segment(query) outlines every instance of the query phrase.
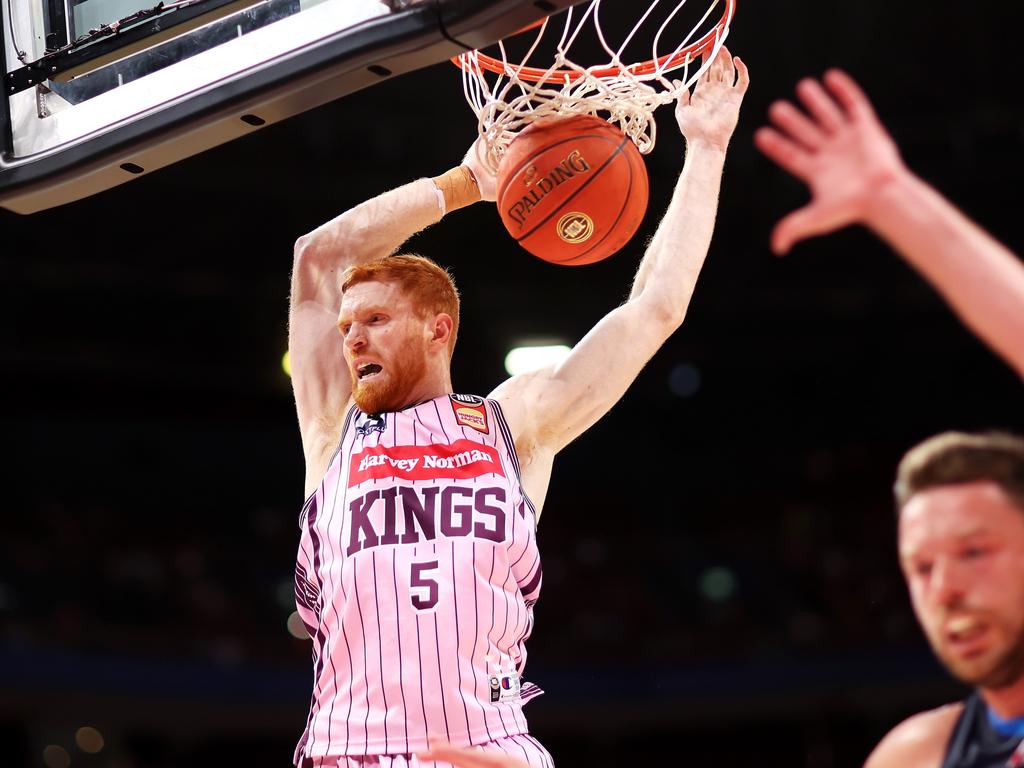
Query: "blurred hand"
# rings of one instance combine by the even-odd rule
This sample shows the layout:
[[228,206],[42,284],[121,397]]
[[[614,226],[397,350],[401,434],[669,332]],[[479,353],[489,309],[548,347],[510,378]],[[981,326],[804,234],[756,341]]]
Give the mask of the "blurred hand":
[[894,142],[879,121],[869,100],[852,78],[840,70],[831,70],[824,76],[824,86],[814,79],[805,79],[798,84],[797,93],[809,114],[804,113],[788,101],[777,101],[770,108],[769,117],[774,126],[762,128],[755,133],[755,144],[768,158],[810,186],[812,200],[808,205],[788,215],[775,227],[771,240],[772,249],[780,255],[788,252],[794,244],[806,238],[831,232],[854,223],[867,223],[872,199],[879,187],[907,172]]
[[703,143],[725,151],[737,125],[740,106],[749,85],[749,74],[746,66],[738,57],[734,59],[726,47],[722,46],[713,63],[698,80],[692,95],[685,89],[681,89],[677,98],[675,114],[680,129],[689,144]]
[[462,164],[470,169],[476,178],[482,201],[492,202],[496,201],[496,175],[489,170],[481,156],[485,151],[482,137],[478,136],[463,159]]
[[459,748],[443,742],[433,744],[428,752],[416,754],[419,760],[425,762],[434,761],[450,763],[458,768],[530,768],[527,764],[504,753],[483,750],[478,748]]

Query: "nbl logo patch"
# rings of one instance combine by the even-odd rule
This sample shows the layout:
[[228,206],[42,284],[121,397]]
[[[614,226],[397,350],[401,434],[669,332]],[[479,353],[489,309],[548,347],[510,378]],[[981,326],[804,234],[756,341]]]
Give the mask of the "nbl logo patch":
[[487,413],[483,398],[471,395],[451,394],[450,400],[457,423],[461,426],[468,427],[485,434],[489,432]]

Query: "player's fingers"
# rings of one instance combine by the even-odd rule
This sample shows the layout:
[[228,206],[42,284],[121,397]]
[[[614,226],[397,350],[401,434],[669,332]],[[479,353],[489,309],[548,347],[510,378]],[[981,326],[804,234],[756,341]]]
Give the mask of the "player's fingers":
[[810,153],[803,147],[782,135],[779,131],[766,127],[756,130],[754,137],[754,142],[758,149],[770,159],[785,170],[803,180],[809,175]]
[[705,83],[711,79],[713,68],[713,62],[708,63],[708,54],[703,54],[701,58],[701,66],[703,70],[697,82],[700,83]]
[[497,754],[474,748],[463,748],[455,747],[449,744],[437,744],[431,746],[427,752],[416,754],[421,761],[438,761],[451,763],[462,768],[520,768],[523,764],[503,754]]
[[831,133],[837,131],[845,119],[838,105],[816,80],[807,77],[797,85],[797,93],[808,110],[826,132]]
[[688,89],[683,89],[678,92],[676,109],[677,113],[684,108],[688,107],[691,99],[691,95]]
[[690,93],[688,89],[684,87],[682,81],[678,80],[674,80],[673,85],[675,89],[677,105],[676,109],[689,105],[690,99]]
[[771,237],[771,247],[774,253],[779,256],[787,254],[795,244],[805,239],[833,231],[839,225],[814,204],[810,204],[789,214],[780,221],[773,230]]
[[416,757],[422,762],[443,762],[464,768],[489,768],[489,765],[476,760],[477,751],[463,750],[447,745],[441,746],[433,746],[426,752],[417,753]]
[[875,112],[869,98],[853,78],[840,69],[831,69],[824,75],[824,81],[829,90],[846,112],[853,117],[875,117]]
[[735,69],[733,63],[733,57],[726,46],[722,45],[716,57],[715,63],[720,80],[732,85],[735,80]]
[[747,90],[750,84],[749,71],[745,63],[738,56],[734,58],[734,63],[737,73],[736,87],[743,95]]
[[808,149],[817,150],[825,140],[826,136],[818,125],[812,121],[801,111],[788,101],[778,101],[770,106],[768,114],[770,121],[788,137],[798,142]]
[[428,751],[416,755],[422,760],[430,760],[451,762],[466,765],[479,765],[479,757],[486,757],[486,753],[474,748],[460,748],[443,741],[441,742],[434,742],[430,744]]

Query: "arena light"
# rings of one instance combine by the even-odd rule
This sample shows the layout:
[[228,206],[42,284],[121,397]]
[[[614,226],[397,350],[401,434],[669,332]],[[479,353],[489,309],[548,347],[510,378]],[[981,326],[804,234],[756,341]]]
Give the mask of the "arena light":
[[305,640],[309,640],[309,635],[305,628],[301,618],[297,611],[293,611],[288,617],[286,624],[288,632],[296,639]]
[[43,762],[46,768],[70,768],[71,761],[69,753],[61,746],[52,744],[45,747],[43,751]]
[[505,367],[508,374],[514,376],[556,364],[564,360],[572,350],[567,344],[528,344],[510,349],[505,358]]
[[97,754],[104,748],[105,742],[103,736],[97,729],[90,726],[81,726],[75,733],[75,741],[80,750],[89,754]]
[[669,389],[676,396],[683,399],[692,397],[697,394],[701,386],[701,371],[695,366],[688,363],[679,363],[674,366],[670,373],[669,380]]
[[293,580],[283,580],[278,585],[275,591],[277,602],[284,609],[294,609],[295,603],[295,586]]
[[724,602],[733,597],[737,590],[738,580],[734,571],[724,566],[716,566],[707,569],[701,574],[699,588],[704,598],[710,602],[719,603]]

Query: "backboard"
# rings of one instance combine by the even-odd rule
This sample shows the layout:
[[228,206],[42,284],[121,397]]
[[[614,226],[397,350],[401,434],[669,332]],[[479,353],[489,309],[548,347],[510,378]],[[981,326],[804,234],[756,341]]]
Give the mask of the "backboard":
[[485,46],[538,19],[574,4],[577,0],[163,0],[0,0],[0,33],[5,55],[4,91],[0,111],[0,206],[18,213],[32,213],[86,197],[383,80],[445,60],[464,51]]

